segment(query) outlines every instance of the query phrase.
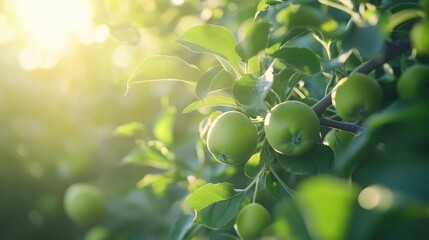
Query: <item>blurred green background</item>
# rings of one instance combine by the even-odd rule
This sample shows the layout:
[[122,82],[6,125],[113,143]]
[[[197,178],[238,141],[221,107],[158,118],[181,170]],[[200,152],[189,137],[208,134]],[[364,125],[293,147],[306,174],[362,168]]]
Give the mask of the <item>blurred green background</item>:
[[117,127],[128,122],[136,121],[143,124],[147,136],[153,136],[152,130],[167,102],[173,103],[177,110],[174,126],[174,138],[178,145],[187,145],[181,149],[184,154],[196,159],[194,146],[185,144],[193,139],[198,131],[198,122],[201,118],[197,113],[185,114],[180,113],[185,106],[196,99],[192,89],[180,83],[150,83],[134,85],[125,96],[126,81],[139,62],[150,56],[161,54],[175,54],[204,69],[214,61],[213,57],[193,54],[172,42],[189,27],[205,23],[223,24],[236,33],[240,24],[253,17],[258,1],[206,0],[49,0],[1,0],[0,5],[0,153],[0,239],[82,239],[88,236],[89,227],[76,226],[65,215],[62,202],[65,189],[75,182],[92,182],[106,194],[110,214],[103,224],[110,231],[114,232],[115,239],[158,239],[168,237],[169,230],[179,211],[172,204],[184,195],[184,191],[179,189],[170,191],[161,197],[150,192],[138,189],[136,183],[149,171],[147,167],[122,164],[122,160],[135,146],[135,139],[117,136],[113,133]]

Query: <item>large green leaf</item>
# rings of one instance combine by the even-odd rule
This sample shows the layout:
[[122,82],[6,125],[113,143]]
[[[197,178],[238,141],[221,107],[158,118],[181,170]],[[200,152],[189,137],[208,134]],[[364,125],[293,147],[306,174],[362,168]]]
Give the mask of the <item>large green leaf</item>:
[[307,175],[321,173],[329,173],[334,156],[332,150],[327,146],[322,144],[318,144],[308,152],[300,156],[292,157],[280,154],[275,155],[278,162],[284,170],[296,174],[303,175]]
[[152,81],[180,81],[194,85],[195,85],[197,81],[201,74],[200,70],[195,66],[188,63],[177,57],[167,56],[155,56],[147,59],[143,61],[138,65],[129,78],[127,84],[127,91],[132,84],[137,83]]
[[189,195],[186,200],[186,203],[194,208],[197,212],[204,208],[205,208],[214,203],[220,201],[228,199],[232,197],[235,193],[233,185],[225,182],[226,183],[220,183],[216,184],[210,183],[202,186]]
[[238,54],[245,62],[252,57],[258,54],[258,53],[266,48],[269,34],[270,23],[263,21],[259,21],[254,23],[247,30],[245,37],[242,41],[240,41],[236,47],[236,51]]
[[236,41],[234,37],[228,29],[222,26],[213,25],[207,24],[193,27],[188,30],[183,34],[175,40],[177,42],[195,52],[200,53],[211,53],[226,59],[234,66],[238,66],[240,62],[240,58],[235,51]]
[[346,231],[352,215],[352,211],[357,200],[357,189],[346,180],[332,177],[330,176],[320,176],[310,178],[301,183],[298,187],[300,193],[295,200],[307,226],[312,239],[345,239]]
[[307,48],[293,47],[288,46],[282,48],[278,50],[272,54],[273,57],[278,58],[285,62],[287,65],[292,66],[299,70],[303,73],[307,75],[315,73],[320,71],[321,67],[320,60],[318,56],[314,52]]
[[171,230],[170,235],[170,240],[184,240],[186,235],[192,227],[193,225],[195,216],[191,215],[187,215],[180,218],[175,222]]
[[372,58],[378,54],[382,50],[384,41],[381,28],[377,25],[359,26],[353,23],[350,28],[342,40],[342,47],[344,51],[352,49],[357,49],[361,56],[366,60]]
[[197,101],[190,104],[183,110],[183,113],[187,113],[191,112],[200,108],[207,107],[223,106],[234,107],[238,107],[234,99],[229,97],[223,96],[215,96],[211,97],[208,97],[203,100],[205,101]]
[[[361,165],[365,160],[369,158],[379,142],[383,141],[385,145],[389,141],[396,141],[393,137],[395,133],[390,133],[390,129],[399,128],[394,132],[397,134],[404,131],[396,144],[401,145],[398,147],[394,147],[389,151],[392,152],[397,149],[401,149],[398,154],[396,152],[394,158],[401,158],[402,154],[407,155],[402,157],[405,159],[416,157],[423,153],[414,147],[418,148],[420,143],[425,141],[426,137],[429,132],[429,127],[426,126],[429,119],[429,113],[428,115],[429,103],[426,101],[407,101],[402,99],[398,99],[381,112],[368,118],[364,124],[368,129],[357,135],[343,152],[341,156],[336,160],[333,168],[336,174],[343,177],[349,177],[357,166]],[[388,135],[387,139],[381,139],[384,135]],[[420,147],[427,150],[426,145]],[[387,130],[383,129],[387,126]],[[413,147],[409,148],[411,144]]]
[[234,223],[235,218],[240,210],[242,204],[245,199],[245,195],[241,193],[228,199],[222,200],[212,204],[207,207],[200,210],[197,214],[196,222],[204,225],[209,228],[214,229],[221,229],[227,227],[231,227]]
[[203,101],[210,93],[222,94],[222,92],[232,91],[231,90],[235,82],[234,77],[222,67],[217,65],[211,68],[201,75],[201,76],[197,83],[195,90],[196,94],[199,99]]

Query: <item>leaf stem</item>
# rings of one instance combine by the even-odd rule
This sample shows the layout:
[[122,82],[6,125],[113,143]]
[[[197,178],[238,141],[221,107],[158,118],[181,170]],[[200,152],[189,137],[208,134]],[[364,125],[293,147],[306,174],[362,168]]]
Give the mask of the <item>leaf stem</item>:
[[[259,179],[261,175],[265,170],[265,165],[257,174],[250,184],[247,187],[243,189],[236,189],[237,192],[244,192],[244,193],[248,191],[252,188],[254,184],[258,184],[259,183]],[[255,192],[257,189],[257,187],[255,187]],[[255,198],[255,193],[254,196]]]
[[274,176],[280,184],[286,191],[289,195],[289,196],[293,198],[294,197],[294,193],[295,191],[289,187],[287,185],[280,177],[275,171],[270,164],[268,166],[270,171]]
[[255,203],[256,201],[257,194],[258,190],[258,187],[260,175],[258,173],[258,177],[257,175],[255,183],[255,188],[253,196],[252,203]]
[[[411,48],[410,41],[406,40],[401,40],[391,43],[387,43],[385,47],[385,51],[372,59],[364,63],[359,66],[353,71],[352,71],[350,75],[354,74],[359,73],[367,74],[374,70],[393,59],[395,57],[404,53],[408,52]],[[331,97],[332,91],[311,107],[316,113],[320,118],[324,111],[332,104]]]

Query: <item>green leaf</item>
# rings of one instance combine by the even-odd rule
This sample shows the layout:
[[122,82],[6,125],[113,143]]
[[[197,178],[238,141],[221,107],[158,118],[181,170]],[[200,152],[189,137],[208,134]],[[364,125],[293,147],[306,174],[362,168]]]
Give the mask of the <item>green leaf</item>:
[[235,51],[236,41],[234,37],[228,29],[222,26],[213,25],[207,24],[209,25],[204,25],[196,26],[191,28],[182,35],[175,40],[177,42],[195,52],[200,53],[211,53],[226,59],[234,66],[238,66],[240,62],[240,58]]
[[310,96],[315,99],[320,99],[324,97],[325,95],[325,90],[329,82],[329,78],[327,78],[324,74],[319,72],[319,73],[314,74],[306,77],[305,79],[304,77],[304,86],[308,91]]
[[287,32],[297,27],[305,27],[311,29],[316,32],[321,32],[327,37],[331,38],[335,38],[339,36],[344,32],[346,25],[344,24],[340,24],[333,18],[329,15],[322,9],[313,7],[306,5],[293,4],[288,6],[279,12],[276,17],[278,22],[282,24],[285,28]]
[[261,0],[258,4],[257,9],[257,13],[263,11],[270,6],[278,4],[284,2],[280,0]]
[[315,73],[320,71],[321,67],[319,58],[314,52],[307,48],[293,47],[283,47],[272,54],[273,57],[278,58],[285,62],[287,65],[292,66],[298,69],[303,73],[307,75]]
[[253,22],[253,25],[248,28],[243,40],[239,42],[235,49],[237,53],[245,62],[252,57],[258,54],[258,53],[266,48],[269,34],[270,23],[263,21]]
[[267,174],[265,178],[265,186],[269,193],[270,193],[277,199],[281,199],[281,188],[280,184],[272,173],[271,172]]
[[354,205],[357,199],[357,190],[355,186],[349,184],[348,180],[336,178],[329,176],[319,176],[307,179],[298,186],[298,189],[300,193],[297,197],[297,205],[302,214],[312,239],[345,239],[346,231],[351,218]]
[[328,146],[321,144],[317,144],[308,152],[300,156],[292,157],[276,153],[276,159],[283,169],[287,171],[295,174],[304,175],[308,175],[320,173],[329,173],[334,156],[332,150]]
[[274,233],[282,239],[296,239],[309,240],[311,239],[304,221],[295,201],[293,198],[289,198],[284,201],[278,203],[273,210],[275,221],[272,227]]
[[211,231],[209,234],[208,239],[211,240],[241,240],[236,236],[235,236],[230,233],[221,232],[215,231]]
[[255,79],[252,75],[245,75],[240,78],[236,83],[233,88],[233,94],[236,100],[241,104],[247,107],[247,108],[256,109],[256,111],[262,110],[263,111],[268,110],[264,100],[268,93],[270,92],[274,79],[273,71],[274,71],[272,64],[262,76]]
[[342,70],[344,68],[347,61],[352,55],[353,57],[353,50],[350,50],[343,53],[336,57],[325,62],[324,62],[322,67],[325,72],[329,72]]
[[197,83],[195,90],[197,97],[202,101],[211,93],[215,92],[215,93],[219,94],[219,92],[226,92],[229,90],[231,90],[235,82],[234,77],[222,67],[217,65],[211,68],[201,75]]
[[189,215],[179,218],[176,222],[175,222],[171,230],[169,239],[172,240],[183,240],[190,229],[192,228],[195,216]]
[[202,224],[209,228],[214,229],[221,229],[227,227],[231,227],[234,223],[235,218],[240,210],[242,203],[245,198],[245,194],[238,194],[230,198],[219,201],[208,206],[198,211],[197,216],[195,222]]
[[166,174],[147,174],[137,183],[137,187],[142,189],[147,187],[151,187],[154,193],[158,195],[163,195],[167,189],[168,186],[174,182],[170,177],[165,175]]
[[128,122],[130,123],[123,124],[119,126],[115,129],[113,134],[116,136],[127,137],[135,137],[139,136],[143,133],[144,129],[144,125],[140,122]]
[[139,144],[136,148],[132,149],[130,153],[125,156],[122,160],[122,164],[134,164],[148,166],[160,169],[167,169],[171,167],[171,161],[175,158],[174,154],[167,149],[162,142],[158,141],[149,141],[145,142],[139,142]]
[[370,59],[374,57],[382,50],[384,41],[381,29],[379,25],[357,26],[356,24],[352,24],[349,30],[345,35],[342,40],[342,47],[345,52],[351,49],[356,49],[365,60]]
[[339,176],[347,177],[351,175],[355,166],[364,161],[369,153],[374,147],[377,143],[376,138],[376,134],[372,131],[364,131],[355,137],[344,150],[338,159],[334,162],[333,169],[334,173]]
[[290,87],[289,83],[292,78],[296,72],[294,69],[290,68],[283,68],[282,70],[274,75],[274,79],[272,87],[272,90],[280,97],[281,101],[287,100],[286,99],[286,90],[290,88]]
[[162,142],[167,145],[169,145],[173,143],[173,133],[174,125],[176,118],[176,108],[173,106],[167,106],[160,112],[157,118],[156,123],[153,130],[155,137]]
[[250,178],[254,178],[263,168],[265,163],[261,162],[260,155],[260,151],[259,153],[255,153],[246,163],[244,167],[244,171],[246,176]]
[[308,6],[295,4],[297,5],[290,5],[278,13],[277,17],[277,21],[281,23],[286,29],[288,31],[293,28],[296,27],[308,26],[317,28],[324,22],[325,16],[319,11],[314,8]]
[[[372,152],[380,141],[380,137],[383,136],[383,127],[396,124],[408,123],[404,125],[400,125],[401,129],[395,131],[397,132],[404,129],[408,124],[419,130],[413,133],[408,129],[408,134],[412,133],[412,137],[403,135],[399,142],[402,153],[412,154],[413,151],[417,154],[418,151],[414,150],[407,152],[403,141],[405,138],[407,143],[411,142],[414,137],[419,137],[419,133],[425,134],[428,131],[426,126],[429,119],[429,115],[427,109],[429,109],[429,103],[425,101],[420,102],[408,101],[398,99],[380,113],[372,116],[365,121],[365,126],[369,128],[353,138],[353,139],[344,150],[339,158],[334,163],[333,170],[337,175],[347,177],[351,175],[356,166],[360,165],[364,161],[369,158]],[[392,140],[392,134],[388,133],[389,138],[382,141]],[[407,157],[410,158],[409,154]]]
[[233,185],[229,183],[225,182],[226,183],[219,183],[217,184],[209,183],[202,186],[189,195],[186,199],[186,203],[195,209],[197,212],[204,208],[205,208],[214,203],[231,198],[235,193]]
[[127,91],[132,84],[137,83],[153,81],[179,81],[195,85],[197,81],[201,74],[200,70],[195,66],[188,63],[177,57],[167,56],[155,56],[147,59],[143,61],[138,65],[129,78],[127,84]]
[[234,107],[238,107],[234,99],[229,97],[223,96],[215,96],[211,97],[208,97],[203,100],[205,101],[197,101],[190,104],[183,110],[183,113],[187,113],[191,112],[200,108],[207,107],[223,106]]

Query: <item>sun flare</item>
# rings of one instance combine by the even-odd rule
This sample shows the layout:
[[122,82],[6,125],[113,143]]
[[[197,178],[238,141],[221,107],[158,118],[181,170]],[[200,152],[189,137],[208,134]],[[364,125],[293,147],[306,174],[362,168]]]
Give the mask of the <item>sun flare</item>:
[[25,69],[31,70],[37,68],[51,68],[57,63],[72,41],[77,40],[81,43],[86,44],[103,41],[99,39],[107,38],[108,32],[107,26],[93,26],[93,10],[91,5],[88,0],[10,0],[9,4],[11,7],[21,28],[22,33],[25,37],[27,46],[22,50],[19,59],[21,66]]

